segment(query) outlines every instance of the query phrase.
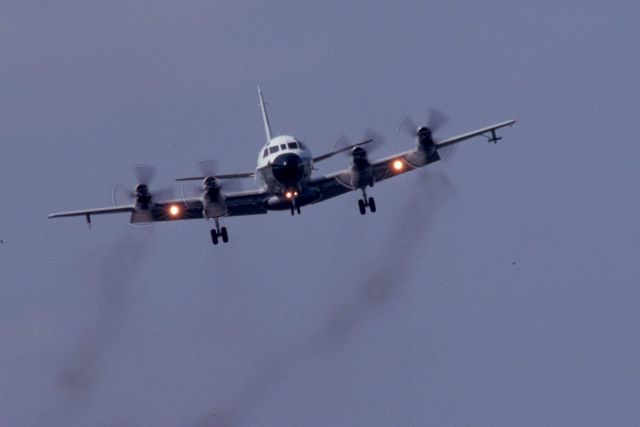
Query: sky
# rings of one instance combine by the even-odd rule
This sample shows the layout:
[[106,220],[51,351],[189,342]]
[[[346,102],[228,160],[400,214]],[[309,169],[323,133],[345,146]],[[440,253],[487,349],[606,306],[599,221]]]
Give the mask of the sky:
[[[213,426],[638,425],[640,376],[640,261],[639,182],[640,10],[635,2],[564,1],[416,2],[68,1],[63,3],[4,0],[0,5],[0,181],[4,200],[0,212],[0,426]],[[494,147],[480,138],[460,144],[453,159],[379,184],[370,190],[379,212],[360,216],[355,192],[303,210],[298,217],[285,212],[225,219],[231,242],[213,247],[205,220],[132,227],[122,215],[95,217],[90,230],[81,218],[47,220],[50,212],[109,206],[113,184],[134,186],[133,165],[146,162],[159,168],[152,189],[172,184],[174,178],[195,173],[198,160],[216,158],[222,173],[253,170],[264,137],[256,90],[258,82],[264,91],[274,133],[294,134],[318,154],[328,151],[340,134],[356,140],[372,127],[386,139],[376,157],[412,147],[413,141],[395,135],[395,127],[405,114],[423,121],[430,106],[445,111],[451,120],[436,136],[444,138],[515,117],[518,124],[499,133],[505,138]],[[344,168],[350,159],[339,157],[318,165],[318,175]]]

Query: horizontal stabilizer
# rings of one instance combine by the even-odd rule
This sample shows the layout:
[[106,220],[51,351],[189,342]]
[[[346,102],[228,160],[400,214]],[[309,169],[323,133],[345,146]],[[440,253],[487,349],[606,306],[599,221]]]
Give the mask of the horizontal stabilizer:
[[350,145],[341,149],[333,151],[329,153],[318,156],[313,159],[314,163],[317,162],[327,159],[336,155],[350,150],[356,147],[368,144],[373,142],[375,140],[373,139],[368,139],[359,143]]
[[[241,173],[228,174],[218,175],[214,175],[211,177],[218,179],[230,179],[249,178],[254,176],[256,172],[245,172]],[[174,181],[184,181],[203,180],[208,176],[196,176],[194,177],[178,178]]]

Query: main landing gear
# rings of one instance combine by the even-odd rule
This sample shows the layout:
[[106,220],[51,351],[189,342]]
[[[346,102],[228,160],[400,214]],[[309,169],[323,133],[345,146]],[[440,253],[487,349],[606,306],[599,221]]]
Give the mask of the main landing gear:
[[226,227],[220,227],[218,219],[215,219],[215,222],[216,228],[212,229],[211,232],[211,236],[213,244],[216,245],[219,243],[219,239],[220,237],[223,243],[227,243],[228,241],[228,235]]
[[376,211],[376,206],[375,201],[373,197],[367,197],[366,190],[364,187],[363,190],[362,188],[363,198],[358,200],[358,204],[360,213],[365,216],[367,208],[368,207],[371,213],[375,213]]

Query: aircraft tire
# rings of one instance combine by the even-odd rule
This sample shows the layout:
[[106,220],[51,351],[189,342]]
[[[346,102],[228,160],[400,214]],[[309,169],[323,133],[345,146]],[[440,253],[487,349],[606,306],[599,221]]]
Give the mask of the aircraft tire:
[[368,202],[369,200],[369,208],[372,213],[375,213],[376,211],[376,206],[375,201],[373,197],[369,197]]

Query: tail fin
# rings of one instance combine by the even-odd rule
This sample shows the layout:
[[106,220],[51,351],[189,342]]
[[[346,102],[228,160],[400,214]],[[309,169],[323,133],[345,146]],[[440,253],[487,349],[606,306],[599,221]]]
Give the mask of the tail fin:
[[268,116],[266,110],[262,92],[259,85],[258,84],[258,89],[260,104],[262,115],[265,131],[267,143],[268,144],[272,138],[271,128],[269,122]]

